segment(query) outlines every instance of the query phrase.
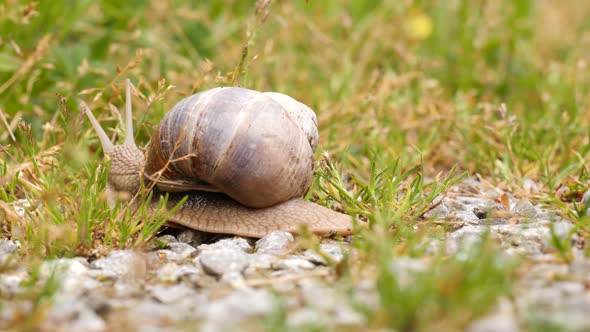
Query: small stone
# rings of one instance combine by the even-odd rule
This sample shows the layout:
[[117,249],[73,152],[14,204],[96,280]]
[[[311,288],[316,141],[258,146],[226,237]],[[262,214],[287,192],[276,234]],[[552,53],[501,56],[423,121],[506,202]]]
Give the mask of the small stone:
[[126,299],[144,296],[145,292],[143,284],[126,278],[121,278],[123,279],[118,280],[110,287],[113,292],[112,294],[116,297],[122,299]]
[[196,248],[188,244],[180,242],[175,242],[177,243],[170,243],[168,246],[169,249],[177,255],[178,260],[183,260],[192,257],[196,254],[197,250]]
[[256,242],[257,253],[264,253],[276,255],[283,255],[287,253],[292,247],[295,241],[293,235],[287,232],[278,231],[274,231],[266,235]]
[[429,218],[435,219],[444,218],[451,214],[451,208],[444,202],[439,205],[428,211],[424,214],[425,217],[431,219]]
[[493,208],[497,205],[493,200],[486,198],[467,196],[457,196],[456,199],[457,200],[468,207],[468,209],[472,210],[473,208],[478,207],[483,210]]
[[230,238],[222,239],[214,243],[210,244],[203,244],[198,246],[197,249],[199,253],[209,250],[219,250],[219,249],[240,251],[243,252],[247,252],[251,251],[252,247],[251,246],[246,239],[239,237]]
[[102,278],[116,278],[139,279],[143,279],[146,273],[147,267],[146,259],[142,255],[130,250],[116,250],[111,252],[108,256],[94,261],[91,264],[92,271],[94,276]]
[[303,257],[314,264],[319,265],[328,265],[327,261],[324,258],[321,254],[313,250],[309,249],[306,249],[302,254]]
[[245,272],[239,271],[230,271],[230,272],[223,274],[219,280],[221,282],[230,284],[242,282],[245,280],[244,275]]
[[[330,310],[335,307],[341,302],[335,289],[326,287],[313,280],[305,281],[305,280],[300,283],[300,286],[303,299],[307,305],[312,306],[318,309],[325,310]],[[318,301],[319,298],[322,301]]]
[[529,225],[499,225],[491,227],[492,235],[500,238],[502,243],[506,246],[510,246],[508,252],[533,256],[537,256],[543,254],[543,248],[549,246],[547,239],[549,239],[549,231],[547,227],[536,224],[537,223]]
[[462,251],[469,251],[472,246],[480,242],[482,235],[486,231],[486,227],[482,226],[471,225],[467,225],[447,235],[445,243],[446,249],[446,253],[450,255],[454,255]]
[[480,218],[472,211],[453,211],[452,213],[447,216],[447,218],[449,218],[460,221],[471,222],[478,222]]
[[158,301],[165,304],[178,302],[185,298],[196,298],[196,291],[182,284],[169,286],[159,285],[148,286],[147,289],[153,297]]
[[590,190],[587,190],[583,195],[581,201],[582,204],[586,205],[590,199]]
[[43,330],[76,331],[104,331],[106,328],[106,324],[103,319],[83,303],[75,300],[73,301],[61,301],[56,303],[50,308],[46,318],[42,321]]
[[529,218],[533,218],[537,215],[536,210],[532,203],[527,199],[522,198],[524,199],[521,199],[512,207],[511,212],[516,215],[519,216]]
[[540,287],[534,287],[527,289],[525,293],[517,299],[518,311],[527,312],[527,319],[532,322],[542,325],[557,326],[564,331],[590,331],[590,320],[587,319],[590,314],[590,297],[584,292],[584,288],[581,284],[577,285],[571,282],[560,282],[547,285],[546,283]]
[[167,244],[178,242],[176,238],[172,235],[168,234],[166,234],[156,238],[157,241],[164,244],[169,245]]
[[[149,328],[160,327],[160,329],[152,329],[152,331],[170,331],[173,326],[178,323],[191,318],[195,313],[197,307],[203,304],[200,298],[183,297],[169,303],[161,303],[155,300],[143,300],[135,303],[129,307],[127,312],[121,314],[120,320],[124,322],[132,321],[135,331],[143,331]],[[113,316],[117,317],[115,313],[109,314],[109,321]]]
[[567,238],[574,227],[569,221],[561,220],[563,221],[556,222],[552,225],[554,234],[561,239],[563,239]]
[[173,262],[178,262],[182,260],[182,257],[181,257],[171,250],[169,249],[161,249],[156,251],[148,253],[147,258],[149,265],[154,265],[158,263]]
[[504,332],[516,332],[520,331],[519,325],[514,313],[513,305],[507,299],[502,299],[498,304],[498,308],[491,314],[472,322],[466,329],[467,332],[495,332],[499,331]]
[[21,270],[10,274],[4,273],[0,274],[0,294],[5,297],[9,298],[21,292],[22,290],[20,286],[23,281],[27,278],[28,274],[25,270]]
[[173,262],[169,262],[164,265],[157,270],[157,276],[158,280],[168,282],[176,282],[184,277],[196,276],[197,278],[202,271],[196,266],[192,265],[178,265]]
[[[314,280],[304,280],[300,282],[300,288],[302,293],[302,297],[306,308],[312,309],[328,319],[324,322],[334,325],[361,325],[365,323],[364,317],[358,313],[354,311],[349,302],[348,298],[334,288],[321,284]],[[298,319],[305,318],[300,316]],[[291,319],[289,322],[294,323]]]
[[315,265],[303,257],[301,256],[291,256],[285,259],[282,259],[275,264],[273,264],[273,269],[283,270],[298,271],[309,270],[314,269]]
[[11,203],[15,212],[19,217],[24,218],[26,215],[26,210],[30,208],[32,206],[31,205],[28,199],[20,199],[16,200]]
[[529,194],[534,194],[539,192],[539,188],[538,184],[534,181],[530,179],[525,179],[523,183],[523,189]]
[[563,200],[567,197],[566,196],[570,194],[571,190],[568,186],[563,185],[559,187],[558,188],[555,192],[555,197],[561,200]]
[[17,244],[10,240],[4,239],[0,239],[0,266],[5,266],[9,264],[13,266],[16,261],[16,256],[18,248]]
[[583,257],[577,257],[571,264],[569,268],[570,273],[583,277],[588,278],[589,281],[590,279],[590,259],[587,259]]
[[389,270],[396,278],[401,289],[402,288],[407,288],[412,287],[416,274],[423,272],[427,270],[428,266],[425,261],[419,259],[407,257],[398,257],[390,263]]
[[353,326],[365,326],[367,322],[365,317],[360,313],[356,311],[349,305],[344,305],[340,304],[335,310],[334,316],[334,320],[338,325]]
[[[32,301],[28,301],[12,299],[8,300],[2,299],[0,297],[0,308],[2,308],[0,311],[0,327],[5,328],[8,322],[14,322],[23,319],[23,314],[30,314],[33,310],[33,305]],[[5,329],[4,331],[17,331],[15,330]]]
[[330,323],[328,319],[325,314],[313,308],[305,307],[294,311],[289,313],[287,320],[287,324],[291,327],[296,328],[303,328],[313,326],[317,328],[329,326]]
[[233,250],[227,249],[207,250],[202,252],[197,258],[203,268],[203,270],[209,274],[217,276],[221,276],[227,273],[234,272],[242,273],[247,267],[249,262],[248,259],[248,255],[242,251],[238,250]]
[[322,254],[328,257],[332,261],[336,263],[341,262],[344,256],[341,245],[329,243],[323,243],[319,245],[321,254],[309,249],[304,251],[303,255],[306,259],[315,264],[328,265]]
[[223,298],[199,307],[199,316],[205,319],[211,324],[236,323],[248,317],[270,314],[274,308],[274,302],[272,297],[268,290],[260,289],[243,288],[235,291]]
[[261,253],[256,253],[249,256],[249,268],[256,270],[259,269],[271,269],[273,264],[275,264],[279,259],[277,256],[269,254]]
[[196,247],[204,243],[205,242],[209,235],[210,234],[194,230],[188,229],[183,229],[177,236],[178,242],[186,243]]
[[64,294],[70,293],[75,294],[82,291],[85,287],[83,286],[93,287],[95,283],[89,282],[87,284],[89,273],[85,260],[78,258],[61,258],[59,259],[51,260],[43,262],[40,268],[39,272],[42,280],[47,280],[53,276],[54,280],[58,280],[61,286],[60,289]]

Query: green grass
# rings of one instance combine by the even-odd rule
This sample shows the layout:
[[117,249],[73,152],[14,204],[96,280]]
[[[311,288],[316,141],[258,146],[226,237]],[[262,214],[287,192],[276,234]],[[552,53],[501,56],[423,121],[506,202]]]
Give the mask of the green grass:
[[[103,194],[109,165],[103,162],[98,140],[87,123],[77,112],[76,98],[86,100],[110,135],[121,141],[123,132],[121,113],[110,110],[109,103],[122,109],[124,78],[130,78],[140,93],[134,100],[137,142],[144,145],[161,116],[185,95],[224,84],[286,93],[316,109],[321,129],[316,180],[307,198],[328,206],[338,206],[369,221],[371,228],[359,231],[355,245],[361,255],[337,267],[342,279],[334,286],[347,289],[362,277],[374,279],[381,294],[378,308],[361,308],[374,328],[389,327],[402,331],[461,328],[493,306],[499,295],[510,295],[514,265],[497,263],[502,253],[487,239],[469,258],[425,254],[428,243],[445,235],[446,230],[419,218],[436,196],[464,176],[478,173],[491,181],[517,191],[527,178],[541,182],[540,194],[531,199],[551,205],[575,221],[575,231],[586,240],[590,235],[585,206],[572,205],[588,187],[590,75],[586,75],[589,60],[590,4],[572,0],[559,2],[526,0],[510,1],[371,1],[305,0],[262,2],[208,0],[194,5],[189,1],[106,1],[7,1],[0,5],[0,235],[21,240],[24,259],[81,255],[100,256],[115,248],[142,247],[166,219],[163,211],[150,218],[146,209],[109,208]],[[387,264],[400,255],[429,259],[432,267],[416,276],[416,287],[401,288]],[[31,203],[26,219],[10,213],[10,205],[21,198]],[[559,256],[569,259],[569,244],[555,238]],[[269,320],[270,326],[284,326],[284,311]],[[570,191],[561,196],[563,186]]]

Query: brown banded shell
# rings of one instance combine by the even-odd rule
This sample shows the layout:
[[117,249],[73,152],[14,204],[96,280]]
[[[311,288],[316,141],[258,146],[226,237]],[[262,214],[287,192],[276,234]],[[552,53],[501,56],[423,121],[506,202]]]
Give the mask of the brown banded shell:
[[161,190],[171,191],[201,190],[222,192],[245,206],[260,208],[274,205],[305,194],[313,180],[313,157],[318,141],[317,122],[314,112],[306,106],[283,94],[269,92],[263,93],[243,88],[227,87],[208,90],[183,99],[166,114],[148,146],[145,174],[147,178],[153,180]]

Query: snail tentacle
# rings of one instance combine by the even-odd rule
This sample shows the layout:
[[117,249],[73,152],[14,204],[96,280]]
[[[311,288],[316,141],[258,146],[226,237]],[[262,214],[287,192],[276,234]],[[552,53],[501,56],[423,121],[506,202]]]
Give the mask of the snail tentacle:
[[132,106],[131,104],[130,79],[126,79],[126,115],[125,119],[126,125],[126,133],[125,140],[124,144],[135,145],[133,130]]

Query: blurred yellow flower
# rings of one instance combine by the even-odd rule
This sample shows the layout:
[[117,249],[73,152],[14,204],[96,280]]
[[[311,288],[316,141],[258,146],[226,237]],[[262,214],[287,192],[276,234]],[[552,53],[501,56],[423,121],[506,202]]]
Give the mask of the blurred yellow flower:
[[427,38],[431,35],[433,27],[432,21],[430,17],[421,11],[417,10],[412,10],[409,14],[408,20],[406,22],[407,30],[409,35],[413,38],[419,40],[423,40]]

